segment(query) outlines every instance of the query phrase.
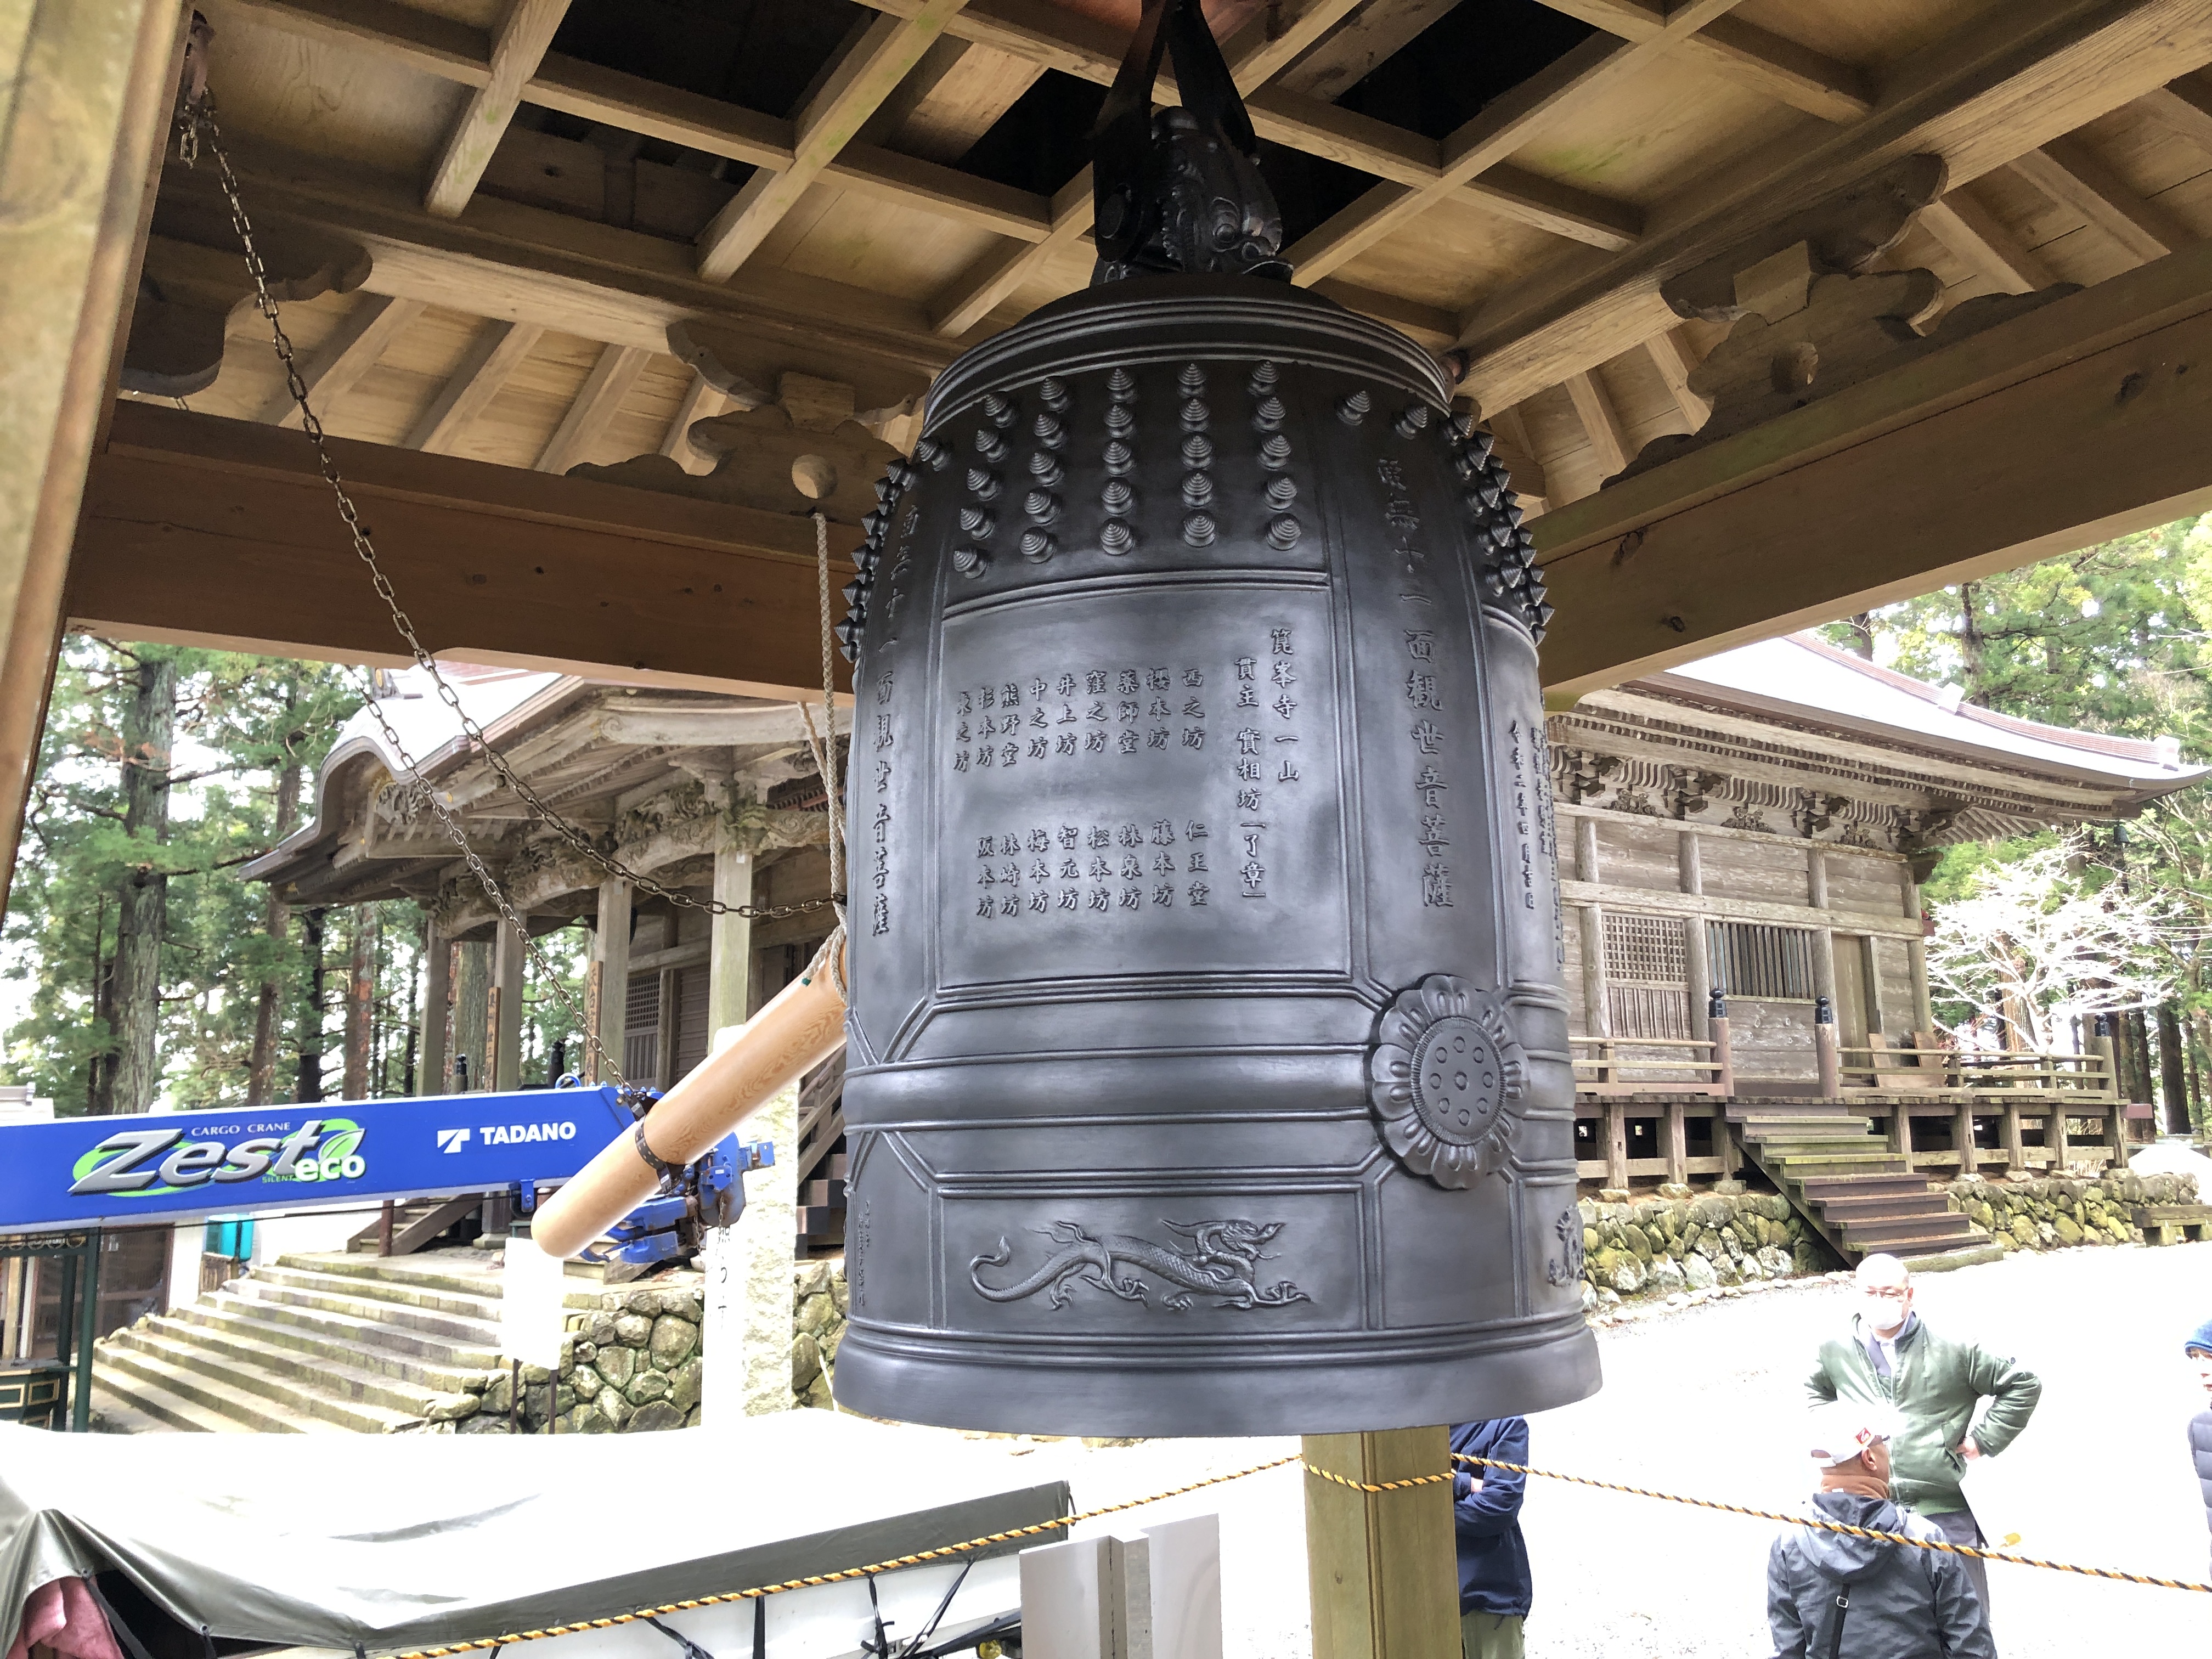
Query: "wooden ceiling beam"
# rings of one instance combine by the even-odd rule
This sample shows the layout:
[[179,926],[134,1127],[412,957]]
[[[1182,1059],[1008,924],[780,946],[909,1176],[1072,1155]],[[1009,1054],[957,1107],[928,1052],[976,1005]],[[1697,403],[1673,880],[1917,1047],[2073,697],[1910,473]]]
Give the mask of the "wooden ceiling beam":
[[1920,210],[1918,222],[1953,254],[2004,292],[2028,293],[2050,286],[2055,279],[2045,264],[1970,192],[1960,189]]
[[2201,243],[2002,323],[1530,521],[1557,617],[1541,652],[1544,684],[1560,700],[1744,644],[2201,513],[2212,507],[2212,454],[2198,436],[2212,421],[2212,377],[2186,371],[2212,356],[2212,243]]
[[[1831,122],[1850,121],[1869,113],[1874,103],[1863,75],[1857,70],[1742,19],[1717,16],[1699,31],[1680,36],[1672,47],[1679,57],[1774,99]],[[1640,0],[1540,0],[1541,3],[1630,41],[1649,40],[1668,32],[1680,7],[1668,10]]]
[[2140,262],[2156,258],[2200,239],[2165,205],[2139,196],[2133,187],[2077,137],[2055,140],[2014,160],[2011,167],[2056,203],[2072,209],[2116,240]]
[[937,332],[948,337],[962,337],[981,326],[992,311],[1011,296],[1042,264],[1088,237],[1094,225],[1092,169],[1087,164],[1053,198],[1050,230],[1042,241],[1010,244],[988,251],[932,301],[931,313]]
[[2199,149],[2212,153],[2212,94],[2192,76],[2184,76],[2144,93],[2136,101],[2138,106]]
[[[805,518],[355,441],[331,439],[331,453],[375,533],[380,559],[426,646],[435,653],[638,684],[709,690],[791,701],[821,691],[813,526]],[[273,428],[126,401],[118,406],[108,446],[94,456],[70,569],[64,611],[74,624],[117,635],[345,662],[402,666],[408,655],[350,544],[308,446]],[[859,528],[831,523],[834,583],[849,576]]]
[[729,406],[731,399],[702,374],[695,372],[692,381],[665,431],[658,453],[673,459],[689,473],[700,474],[712,470],[715,459],[700,451],[690,441],[689,434],[692,423],[720,415]]
[[490,33],[391,0],[230,0],[230,8],[281,31],[326,42],[348,51],[480,88],[489,82]]
[[571,0],[514,0],[491,42],[487,81],[474,90],[435,167],[424,195],[425,209],[439,216],[457,217],[466,206],[513,118],[527,82],[533,77],[568,10]]
[[605,347],[564,416],[535,463],[534,471],[560,474],[586,459],[586,453],[601,437],[653,353],[635,347],[611,345]]
[[1472,360],[1466,386],[1486,406],[1516,403],[1572,373],[1620,355],[1676,320],[1659,295],[1662,282],[1759,234],[1777,221],[1917,152],[1944,158],[1955,187],[2147,93],[2212,58],[2212,14],[2197,0],[2009,0],[2005,7],[1982,14],[1899,64],[1882,88],[1874,113],[1806,144],[1765,146],[1733,160],[1646,212],[1651,230],[1630,249],[1564,259],[1491,295],[1463,318],[1460,343]]
[[1592,450],[1601,483],[1623,470],[1630,458],[1627,441],[1608,393],[1592,370],[1570,375],[1565,384],[1571,401]]
[[1698,359],[1692,353],[1678,329],[1670,329],[1652,336],[1643,343],[1685,422],[1685,431],[1693,434],[1701,428],[1712,410],[1710,401],[1691,388],[1688,378],[1698,366]]
[[[331,409],[374,366],[395,337],[428,308],[423,302],[370,293],[356,301],[350,312],[300,368],[300,374],[319,418],[327,418]],[[257,417],[263,422],[299,430],[304,422],[301,412],[287,384],[266,398]]]
[[918,62],[966,0],[927,0],[909,18],[879,17],[858,31],[796,118],[793,164],[781,171],[756,173],[699,235],[698,273],[708,281],[724,281],[745,262]]
[[545,331],[536,325],[493,320],[482,329],[456,369],[404,441],[405,447],[440,453],[452,453],[469,425],[484,411]]

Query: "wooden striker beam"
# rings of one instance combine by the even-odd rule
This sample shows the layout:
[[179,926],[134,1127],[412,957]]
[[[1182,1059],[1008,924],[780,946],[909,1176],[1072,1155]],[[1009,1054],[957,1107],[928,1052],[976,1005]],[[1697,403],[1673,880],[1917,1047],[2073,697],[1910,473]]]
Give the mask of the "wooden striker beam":
[[[820,694],[819,630],[812,524],[801,518],[368,443],[331,440],[335,460],[374,535],[380,560],[428,648],[436,653],[640,684],[689,686],[784,698]],[[72,623],[122,635],[343,661],[398,664],[406,651],[351,546],[304,436],[282,429],[137,403],[118,406],[108,447],[94,457],[69,574],[65,612]],[[833,586],[849,578],[857,531],[832,525]]]

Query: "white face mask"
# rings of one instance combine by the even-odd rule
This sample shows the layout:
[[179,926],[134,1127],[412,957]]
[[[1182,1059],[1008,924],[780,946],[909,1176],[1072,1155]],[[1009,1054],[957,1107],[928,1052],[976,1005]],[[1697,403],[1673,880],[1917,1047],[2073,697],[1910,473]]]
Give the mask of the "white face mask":
[[1886,1334],[1901,1328],[1906,1317],[1907,1305],[1891,1297],[1867,1295],[1860,1297],[1860,1316],[1863,1324],[1875,1332]]

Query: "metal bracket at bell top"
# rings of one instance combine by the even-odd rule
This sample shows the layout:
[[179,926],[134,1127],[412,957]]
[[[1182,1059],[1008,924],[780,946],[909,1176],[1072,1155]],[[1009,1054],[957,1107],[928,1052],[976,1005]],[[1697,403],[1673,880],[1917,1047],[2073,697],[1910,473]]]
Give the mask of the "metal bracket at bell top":
[[[1279,258],[1281,214],[1259,169],[1258,137],[1198,0],[1145,0],[1139,21],[1092,133],[1096,240],[1098,254],[1091,284],[1156,273],[1248,275],[1288,282],[1291,267]],[[1183,105],[1152,114],[1151,96],[1164,52],[1171,51]]]

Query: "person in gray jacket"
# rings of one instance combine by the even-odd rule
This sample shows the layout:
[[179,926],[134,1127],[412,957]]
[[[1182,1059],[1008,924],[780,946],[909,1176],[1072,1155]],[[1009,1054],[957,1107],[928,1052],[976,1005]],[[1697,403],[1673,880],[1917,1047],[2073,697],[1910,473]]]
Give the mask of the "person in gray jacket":
[[[1768,1572],[1768,1613],[1776,1659],[1995,1659],[1996,1651],[1986,1613],[1959,1557],[1886,1539],[1866,1538],[1806,1525],[1790,1529],[1771,1547]],[[1846,1401],[1816,1413],[1814,1457],[1820,1473],[1820,1488],[1812,1499],[1808,1519],[1936,1541],[1943,1536],[1936,1528],[1889,1500],[1891,1413]]]

